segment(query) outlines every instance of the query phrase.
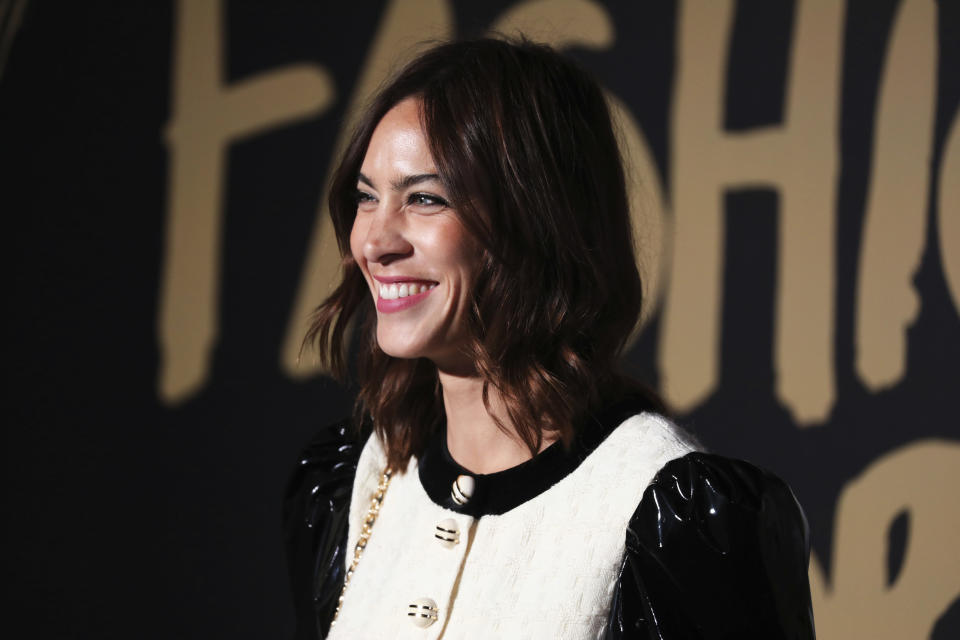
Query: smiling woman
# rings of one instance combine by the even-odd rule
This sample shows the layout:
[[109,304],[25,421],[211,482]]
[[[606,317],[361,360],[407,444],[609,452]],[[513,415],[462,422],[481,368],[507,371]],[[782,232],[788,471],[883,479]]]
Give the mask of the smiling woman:
[[731,637],[812,638],[805,519],[789,488],[776,477],[749,464],[697,451],[697,444],[667,418],[655,396],[617,370],[618,357],[641,312],[642,288],[634,254],[624,174],[615,132],[602,92],[591,76],[547,47],[523,41],[485,39],[436,46],[410,63],[376,96],[355,130],[330,187],[330,209],[344,261],[342,283],[318,309],[309,337],[338,375],[347,376],[347,324],[356,323],[359,390],[354,417],[322,430],[299,459],[284,506],[291,578],[301,638],[726,638]]
[[378,346],[385,354],[398,358],[428,358],[442,371],[469,372],[472,367],[469,356],[460,349],[467,336],[466,319],[481,252],[450,205],[421,127],[421,102],[414,98],[407,98],[392,108],[378,124],[371,137],[358,178],[356,215],[350,237],[351,255],[366,280],[376,304],[377,316],[376,334]]

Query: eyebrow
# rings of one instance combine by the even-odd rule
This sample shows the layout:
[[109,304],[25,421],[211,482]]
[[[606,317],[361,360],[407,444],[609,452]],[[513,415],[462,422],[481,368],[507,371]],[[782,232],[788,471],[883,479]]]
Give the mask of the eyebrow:
[[[391,186],[394,191],[402,191],[420,183],[433,180],[440,181],[439,175],[434,173],[425,173],[423,174],[413,174],[405,176],[401,179],[392,181]],[[375,189],[375,186],[371,180],[361,172],[358,175],[358,181],[363,183]]]

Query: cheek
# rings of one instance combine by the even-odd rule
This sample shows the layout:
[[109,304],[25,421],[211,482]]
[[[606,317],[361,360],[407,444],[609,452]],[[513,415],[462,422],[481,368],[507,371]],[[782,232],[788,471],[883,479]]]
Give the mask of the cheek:
[[448,270],[462,275],[475,273],[478,269],[481,252],[478,245],[458,221],[452,221],[437,229],[432,238],[431,242],[437,255],[442,255],[442,261]]
[[469,235],[465,234],[460,238],[460,242],[450,246],[452,250],[450,257],[451,262],[455,264],[466,286],[471,289],[481,269],[483,255],[483,251],[473,239]]

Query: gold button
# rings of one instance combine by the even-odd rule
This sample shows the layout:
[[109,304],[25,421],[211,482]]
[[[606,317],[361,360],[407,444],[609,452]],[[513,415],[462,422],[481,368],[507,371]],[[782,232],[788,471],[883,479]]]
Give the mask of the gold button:
[[417,626],[423,628],[428,627],[438,620],[438,608],[436,602],[429,598],[418,598],[408,605],[408,610],[407,617]]
[[459,527],[456,521],[452,519],[445,519],[436,525],[434,536],[445,548],[452,548],[458,544],[460,540],[460,534]]
[[466,475],[459,475],[453,484],[451,491],[451,496],[455,503],[462,505],[466,504],[472,497],[475,487],[475,480],[472,476]]

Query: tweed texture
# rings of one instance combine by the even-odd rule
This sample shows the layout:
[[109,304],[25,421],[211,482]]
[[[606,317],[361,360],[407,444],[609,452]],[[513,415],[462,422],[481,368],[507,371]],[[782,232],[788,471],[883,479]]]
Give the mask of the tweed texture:
[[[664,464],[693,450],[671,422],[656,414],[646,413],[631,417],[616,428],[580,466],[547,491],[501,515],[489,515],[476,519],[444,509],[431,501],[420,484],[415,459],[404,473],[393,479],[367,547],[349,587],[340,616],[329,638],[373,639],[396,638],[435,639],[515,638],[522,639],[583,639],[601,636],[624,553],[626,527],[647,485]],[[381,441],[371,436],[361,456],[354,488],[348,540],[352,548],[385,459]],[[407,616],[407,605],[422,597],[432,598],[439,607],[438,621],[426,628],[416,627]],[[462,541],[447,549],[433,537],[435,524],[447,518],[457,521]]]

